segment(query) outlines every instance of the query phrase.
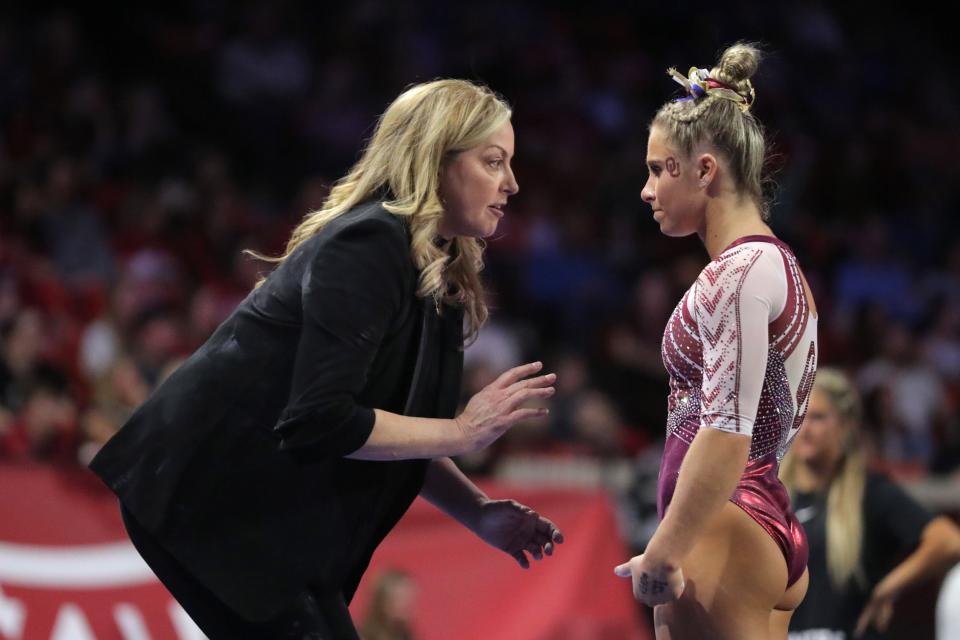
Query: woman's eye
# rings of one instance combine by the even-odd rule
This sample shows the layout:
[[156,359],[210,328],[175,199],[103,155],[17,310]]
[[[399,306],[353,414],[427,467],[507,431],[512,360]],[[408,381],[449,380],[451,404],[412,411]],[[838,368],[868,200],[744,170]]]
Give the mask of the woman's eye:
[[495,159],[488,161],[488,165],[494,168],[499,168],[502,164],[502,160],[500,159]]

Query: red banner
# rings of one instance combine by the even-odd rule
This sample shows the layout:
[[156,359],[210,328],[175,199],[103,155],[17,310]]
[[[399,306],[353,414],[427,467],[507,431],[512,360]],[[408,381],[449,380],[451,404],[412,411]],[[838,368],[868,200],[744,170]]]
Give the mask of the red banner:
[[[546,514],[562,529],[567,541],[553,555],[524,572],[510,557],[483,544],[454,521],[419,500],[379,549],[351,608],[359,625],[369,604],[371,584],[387,569],[399,569],[409,575],[417,590],[412,624],[418,639],[641,640],[649,638],[630,593],[630,582],[613,576],[612,568],[629,556],[620,539],[609,500],[601,491],[523,490],[491,485],[484,487],[493,497],[512,497]],[[0,466],[0,638],[15,640],[199,639],[203,636],[156,579],[126,538],[114,498],[86,470],[67,472],[40,466]]]

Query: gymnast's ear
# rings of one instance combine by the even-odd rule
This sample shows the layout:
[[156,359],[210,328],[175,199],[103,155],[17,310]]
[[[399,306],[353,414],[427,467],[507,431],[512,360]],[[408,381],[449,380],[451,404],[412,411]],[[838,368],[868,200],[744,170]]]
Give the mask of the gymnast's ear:
[[696,171],[697,184],[702,189],[706,189],[714,180],[717,174],[718,166],[717,158],[712,153],[703,153],[698,156],[695,167]]

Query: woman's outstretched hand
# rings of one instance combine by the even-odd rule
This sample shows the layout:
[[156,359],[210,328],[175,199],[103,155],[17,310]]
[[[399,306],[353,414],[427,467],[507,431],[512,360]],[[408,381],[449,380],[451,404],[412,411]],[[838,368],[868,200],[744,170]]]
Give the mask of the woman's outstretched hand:
[[471,527],[480,538],[492,546],[510,554],[524,570],[531,565],[526,553],[538,560],[553,554],[555,545],[563,543],[563,535],[552,522],[532,509],[513,500],[490,500],[483,504],[475,524]]
[[547,398],[555,394],[556,375],[551,373],[534,377],[542,368],[542,363],[536,362],[516,367],[501,374],[497,379],[472,397],[462,413],[454,419],[459,430],[464,447],[458,454],[470,453],[487,447],[511,427],[522,420],[544,416],[549,412],[545,407],[527,408],[521,407],[526,401]]

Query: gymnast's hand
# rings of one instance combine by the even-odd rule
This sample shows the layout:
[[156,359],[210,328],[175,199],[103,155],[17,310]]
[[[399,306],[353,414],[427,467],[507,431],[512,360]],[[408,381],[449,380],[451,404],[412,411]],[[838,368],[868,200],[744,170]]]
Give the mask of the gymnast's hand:
[[655,567],[644,561],[645,556],[642,554],[634,557],[629,561],[616,567],[613,571],[620,577],[632,577],[634,595],[637,600],[651,607],[673,601],[679,598],[685,587],[682,571],[679,567]]
[[455,418],[464,448],[459,454],[474,452],[488,446],[520,420],[544,416],[549,412],[546,408],[525,408],[521,406],[525,401],[550,397],[555,393],[556,375],[551,373],[533,378],[529,377],[541,370],[542,363],[536,362],[519,366],[504,372],[494,381],[472,397],[462,413]]
[[483,540],[492,546],[510,554],[525,570],[531,566],[526,552],[537,560],[553,554],[555,544],[563,544],[563,535],[552,522],[532,509],[512,500],[489,500],[481,506],[479,516],[471,528]]

